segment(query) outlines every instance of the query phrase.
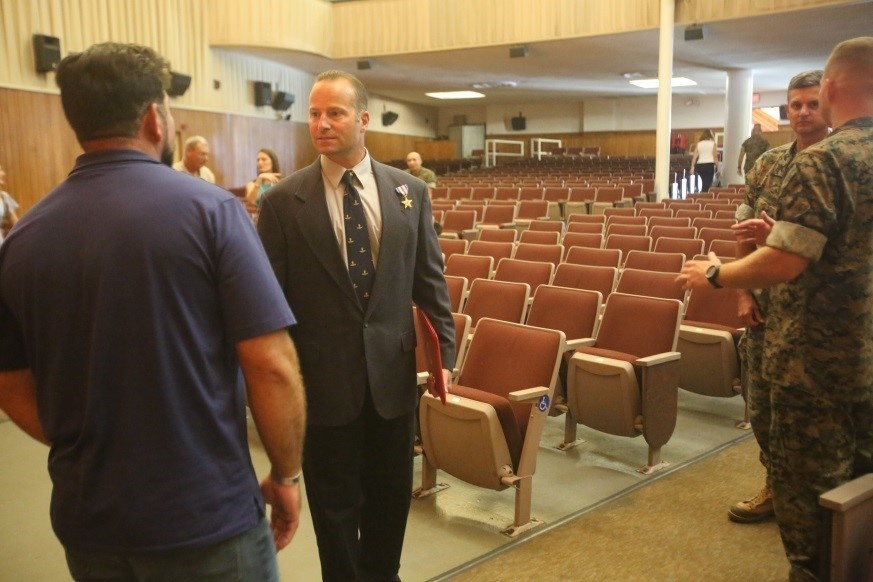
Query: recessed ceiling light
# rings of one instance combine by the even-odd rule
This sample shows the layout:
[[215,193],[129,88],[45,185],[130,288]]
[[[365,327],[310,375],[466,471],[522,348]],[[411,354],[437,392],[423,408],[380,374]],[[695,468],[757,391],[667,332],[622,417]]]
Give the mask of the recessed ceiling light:
[[449,92],[436,92],[426,93],[427,96],[439,99],[466,99],[483,98],[486,96],[481,93],[473,91],[453,91]]
[[[659,82],[657,78],[651,79],[630,80],[630,84],[647,89],[659,88]],[[698,84],[694,81],[684,77],[673,77],[671,80],[671,87],[675,87],[694,86]]]

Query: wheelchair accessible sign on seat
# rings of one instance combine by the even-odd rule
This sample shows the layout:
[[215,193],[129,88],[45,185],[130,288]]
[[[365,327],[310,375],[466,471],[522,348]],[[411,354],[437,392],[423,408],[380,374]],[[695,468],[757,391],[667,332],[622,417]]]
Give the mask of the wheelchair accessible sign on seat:
[[549,408],[550,400],[548,395],[544,395],[538,400],[537,407],[540,412],[546,412]]

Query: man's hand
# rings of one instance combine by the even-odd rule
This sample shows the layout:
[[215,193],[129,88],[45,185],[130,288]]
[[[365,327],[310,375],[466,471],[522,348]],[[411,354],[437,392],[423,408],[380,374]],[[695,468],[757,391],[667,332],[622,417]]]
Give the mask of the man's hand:
[[696,260],[686,261],[679,276],[677,277],[676,282],[682,285],[683,290],[711,286],[706,277],[707,270],[713,265],[721,265],[720,259],[711,251],[708,255],[709,260]]
[[746,290],[738,290],[738,315],[747,327],[755,327],[764,323],[764,318],[752,293]]
[[261,483],[261,490],[266,503],[271,506],[270,517],[270,524],[274,540],[275,547],[277,552],[286,547],[294,537],[299,525],[301,502],[299,484],[289,486],[280,484],[273,480],[271,476],[267,476]]
[[754,241],[756,245],[763,246],[775,223],[775,220],[767,215],[766,211],[762,211],[760,219],[749,219],[731,226],[737,241],[741,243],[747,241]]

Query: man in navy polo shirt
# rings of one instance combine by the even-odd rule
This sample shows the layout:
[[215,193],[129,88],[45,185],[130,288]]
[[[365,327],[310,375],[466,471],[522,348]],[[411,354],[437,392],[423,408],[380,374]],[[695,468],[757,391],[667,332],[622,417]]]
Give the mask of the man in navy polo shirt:
[[[175,126],[164,89],[170,65],[150,48],[106,42],[63,59],[56,74],[65,113],[84,151],[68,179],[25,214],[0,251],[0,406],[25,432],[51,446],[48,467],[53,484],[51,518],[74,579],[188,580],[203,579],[278,580],[275,552],[289,543],[297,528],[300,505],[298,477],[305,420],[304,399],[296,352],[286,330],[295,321],[243,207],[229,192],[170,169]],[[258,484],[247,447],[245,385],[251,411],[272,466],[271,474]],[[265,500],[272,505],[270,524],[265,518]]]

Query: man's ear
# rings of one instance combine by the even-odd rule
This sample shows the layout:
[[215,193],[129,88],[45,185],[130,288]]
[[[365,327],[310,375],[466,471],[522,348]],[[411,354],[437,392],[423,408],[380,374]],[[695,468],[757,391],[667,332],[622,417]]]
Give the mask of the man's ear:
[[366,129],[368,126],[370,118],[369,113],[368,111],[363,111],[361,114],[361,132],[363,133]]
[[144,137],[151,143],[162,143],[164,138],[165,126],[157,103],[151,103],[146,109],[141,119],[141,125],[140,129]]

